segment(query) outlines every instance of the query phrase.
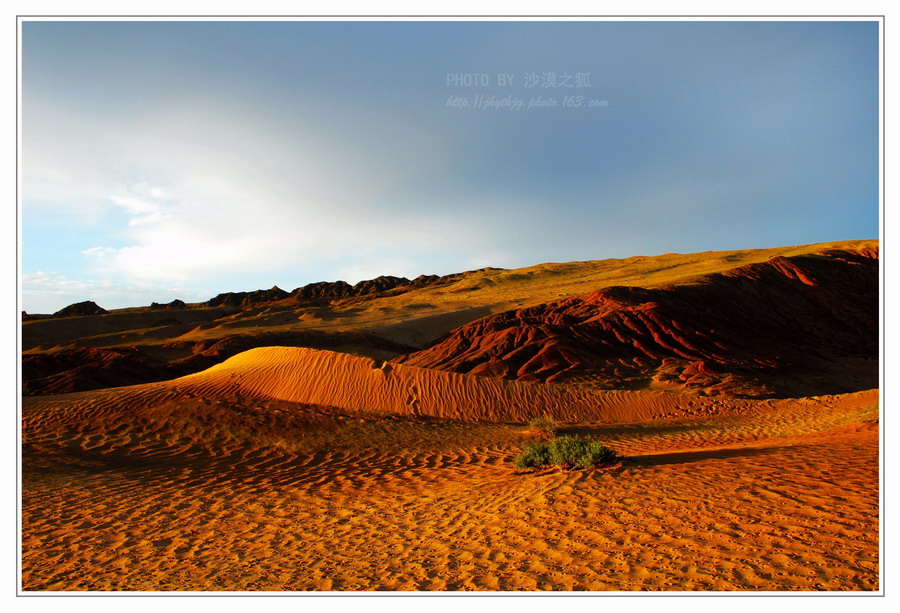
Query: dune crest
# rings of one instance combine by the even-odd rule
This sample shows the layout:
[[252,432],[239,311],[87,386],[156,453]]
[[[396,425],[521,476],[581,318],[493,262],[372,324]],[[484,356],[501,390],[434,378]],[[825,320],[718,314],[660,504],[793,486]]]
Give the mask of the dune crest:
[[[178,379],[180,385],[189,385],[202,394],[246,395],[335,407],[343,409],[402,416],[424,416],[448,419],[500,422],[523,421],[547,413],[557,419],[571,421],[588,419],[608,421],[645,420],[686,413],[689,403],[660,393],[609,392],[491,379],[384,362],[333,352],[290,347],[265,347],[243,352],[203,372]],[[697,398],[701,405],[709,403]]]
[[607,391],[495,379],[384,362],[329,351],[290,347],[264,347],[243,352],[205,371],[173,381],[171,385],[204,396],[249,396],[335,407],[348,410],[400,416],[421,416],[468,421],[506,422],[523,421],[546,414],[563,421],[640,421],[700,414],[746,413],[793,401],[757,401],[746,399],[728,399],[650,391]]

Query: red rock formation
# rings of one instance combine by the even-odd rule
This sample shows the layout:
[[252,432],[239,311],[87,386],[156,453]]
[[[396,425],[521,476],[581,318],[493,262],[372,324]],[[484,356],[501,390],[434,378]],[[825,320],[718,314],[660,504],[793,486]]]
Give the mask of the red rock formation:
[[655,288],[610,287],[587,295],[491,316],[461,327],[421,351],[395,359],[406,364],[510,379],[590,384],[610,388],[672,387],[694,389],[705,393],[743,396],[802,395],[855,391],[878,386],[878,253],[876,249],[859,251],[831,251],[813,255],[773,259],[696,279],[694,283]]
[[89,348],[69,349],[48,354],[24,355],[22,361],[23,395],[54,394],[105,388],[160,380],[164,378],[162,364],[145,356],[135,347],[125,348],[121,347],[113,349]]

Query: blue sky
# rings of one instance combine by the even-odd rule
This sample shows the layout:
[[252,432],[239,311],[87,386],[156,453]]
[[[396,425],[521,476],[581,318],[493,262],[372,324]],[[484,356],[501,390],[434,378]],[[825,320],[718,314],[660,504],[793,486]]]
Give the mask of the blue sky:
[[[874,22],[33,22],[22,24],[22,307],[29,312],[49,312],[88,298],[109,309],[174,299],[198,302],[222,292],[278,286],[288,290],[314,281],[455,272],[484,266],[519,267],[544,262],[788,245],[878,236],[878,24]],[[556,100],[557,107],[488,110],[447,106],[448,100],[478,97]],[[451,75],[487,74],[487,86],[462,86]],[[499,73],[512,75],[512,85],[500,86]]]

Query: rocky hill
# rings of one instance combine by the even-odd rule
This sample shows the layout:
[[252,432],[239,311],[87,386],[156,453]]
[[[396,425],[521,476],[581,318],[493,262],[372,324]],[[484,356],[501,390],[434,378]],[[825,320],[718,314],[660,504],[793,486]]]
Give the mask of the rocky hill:
[[793,257],[780,257],[662,287],[610,287],[581,296],[497,314],[458,328],[421,351],[396,358],[397,363],[525,381],[584,384],[609,389],[688,389],[711,395],[763,396],[846,392],[878,386],[878,248],[838,250]]

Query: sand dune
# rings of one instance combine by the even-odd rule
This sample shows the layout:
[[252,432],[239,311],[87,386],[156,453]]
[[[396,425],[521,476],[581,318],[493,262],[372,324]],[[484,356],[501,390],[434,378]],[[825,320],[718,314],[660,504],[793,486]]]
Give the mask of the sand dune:
[[[414,384],[419,390],[419,414],[452,412],[440,398],[467,399],[475,418],[502,421],[525,415],[535,400],[550,406],[566,388],[486,379],[401,366],[384,373],[362,358],[292,347],[247,351],[203,373],[168,382],[23,400],[23,586],[28,590],[866,590],[878,589],[877,391],[831,397],[774,401],[734,401],[673,396],[668,403],[647,392],[571,396],[587,417],[589,399],[603,399],[591,418],[565,425],[563,432],[595,434],[627,457],[614,468],[533,475],[514,470],[510,461],[530,435],[522,425],[415,418],[405,396]],[[650,418],[680,402],[688,415]],[[658,408],[643,410],[635,404],[642,395]],[[498,396],[516,409],[497,410]],[[334,407],[297,403],[328,400]]]
[[[703,415],[745,414],[793,404],[792,400],[770,400],[728,399],[647,391],[608,391],[486,378],[384,362],[328,351],[289,347],[267,347],[246,351],[202,372],[171,381],[144,385],[26,400],[25,406],[35,411],[40,407],[61,407],[75,419],[84,419],[91,411],[108,404],[147,403],[186,397],[268,399],[331,407],[378,416],[428,417],[469,421],[504,422],[523,422],[544,414],[565,422],[589,421],[621,423]],[[874,401],[871,392],[826,397],[828,402],[838,406]],[[32,412],[26,411],[26,424]]]
[[179,379],[179,385],[196,389],[201,395],[218,394],[259,396],[380,414],[497,422],[524,421],[546,413],[566,422],[595,418],[610,421],[650,419],[704,410],[699,405],[712,405],[712,399],[697,399],[697,409],[689,401],[678,401],[673,396],[657,393],[603,392],[490,379],[382,362],[339,353],[298,348],[256,348],[238,355],[201,373]]

